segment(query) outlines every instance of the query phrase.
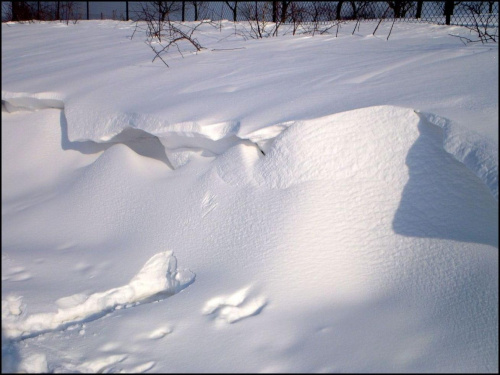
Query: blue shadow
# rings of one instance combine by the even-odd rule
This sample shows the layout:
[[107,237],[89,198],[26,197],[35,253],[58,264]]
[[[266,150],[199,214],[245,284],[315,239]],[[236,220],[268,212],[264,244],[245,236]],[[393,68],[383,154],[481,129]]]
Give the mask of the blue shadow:
[[393,220],[393,228],[396,233],[407,236],[446,239],[467,242],[486,244],[498,247],[498,203],[494,198],[485,184],[469,169],[444,150],[443,145],[443,132],[441,128],[421,119],[418,128],[420,132],[420,136],[409,151],[405,162],[409,169],[409,180],[404,188],[399,206]]

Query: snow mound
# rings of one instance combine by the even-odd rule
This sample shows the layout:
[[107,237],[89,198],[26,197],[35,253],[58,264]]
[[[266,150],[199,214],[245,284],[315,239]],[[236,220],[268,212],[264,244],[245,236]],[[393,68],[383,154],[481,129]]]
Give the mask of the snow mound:
[[[495,203],[497,187],[497,165],[495,159],[495,149],[479,136],[468,133],[455,133],[451,126],[445,131],[418,115],[411,109],[389,106],[380,106],[360,109],[306,121],[296,122],[276,137],[265,156],[249,146],[237,145],[216,159],[213,169],[218,177],[231,186],[273,189],[281,190],[321,181],[329,184],[331,193],[336,195],[337,205],[346,205],[349,201],[365,206],[365,212],[380,210],[381,202],[386,202],[387,216],[393,219],[392,228],[396,233],[414,237],[441,238],[498,246],[497,232],[498,214]],[[311,199],[312,192],[305,188],[304,193]],[[360,217],[361,222],[365,222],[366,218]]]
[[[426,121],[443,129],[443,145],[445,150],[478,176],[489,189],[494,197],[498,200],[498,148],[484,137],[460,127],[441,117],[395,106],[378,106],[354,110],[311,120],[293,122],[281,127],[281,133],[270,131],[261,139],[266,139],[266,157],[262,158],[253,148],[239,145],[222,156],[218,162],[217,168],[221,178],[232,185],[250,184],[263,187],[283,189],[295,184],[314,180],[335,179],[369,180],[374,179],[386,180],[399,178],[403,180],[409,176],[404,172],[407,168],[403,163],[411,147],[420,135],[419,126],[420,121]],[[256,131],[251,138],[256,142],[260,140]],[[232,159],[238,159],[238,163],[233,163]]]
[[[221,178],[230,184],[238,185],[247,184],[274,189],[285,189],[297,184],[321,180],[351,180],[360,182],[376,179],[383,181],[391,177],[398,179],[406,179],[404,159],[410,147],[417,139],[419,134],[417,126],[419,119],[411,109],[388,106],[379,106],[350,111],[310,120],[294,122],[276,138],[263,158],[254,149],[240,145],[230,150],[218,159],[217,170]],[[235,158],[239,163],[232,163]],[[394,174],[387,175],[388,171]]]
[[79,322],[93,320],[114,310],[133,306],[138,304],[161,300],[177,293],[194,282],[195,276],[190,270],[177,270],[177,261],[170,250],[156,254],[150,258],[142,268],[131,280],[127,285],[89,295],[79,294],[59,299],[56,303],[59,307],[57,313],[42,313],[24,316],[20,310],[19,299],[11,298],[2,301],[2,321],[4,335],[9,338],[17,338],[32,337],[42,333],[63,328]]

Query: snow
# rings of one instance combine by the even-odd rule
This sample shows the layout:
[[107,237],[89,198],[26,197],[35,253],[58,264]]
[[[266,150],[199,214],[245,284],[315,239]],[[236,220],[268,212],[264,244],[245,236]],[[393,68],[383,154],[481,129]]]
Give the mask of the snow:
[[59,308],[56,314],[44,313],[31,315],[20,322],[17,318],[20,314],[19,300],[14,300],[13,310],[8,299],[5,304],[7,310],[3,316],[3,330],[10,337],[32,337],[42,333],[66,327],[76,322],[85,321],[98,318],[108,312],[125,307],[129,307],[142,302],[148,302],[152,300],[160,300],[177,293],[194,281],[194,274],[187,270],[177,272],[176,259],[171,252],[163,252],[153,256],[127,285],[90,295],[78,294],[62,298],[56,301]]
[[364,23],[352,36],[353,23],[344,24],[337,35],[286,35],[256,41],[234,33],[234,23],[204,24],[196,38],[207,48],[195,54],[182,44],[183,57],[173,49],[165,58],[170,67],[153,58],[139,31],[131,41],[133,22],[84,21],[68,25],[58,23],[2,24],[2,372],[498,372],[498,45],[466,45],[448,34],[470,33],[459,27],[398,23],[386,41],[391,23],[383,23],[373,37],[374,23]]
[[498,202],[498,163],[494,156],[498,154],[498,145],[486,138],[478,135],[474,132],[469,131],[456,124],[451,123],[449,120],[440,117],[433,114],[421,113],[424,119],[429,122],[442,128],[444,132],[444,149],[474,172],[489,188],[489,189]]

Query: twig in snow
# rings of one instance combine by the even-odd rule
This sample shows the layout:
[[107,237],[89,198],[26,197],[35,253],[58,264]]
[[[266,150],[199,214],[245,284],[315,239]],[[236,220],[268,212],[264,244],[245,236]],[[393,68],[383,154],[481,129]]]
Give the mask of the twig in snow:
[[394,18],[393,23],[392,23],[390,31],[388,35],[387,40],[388,40],[391,34],[394,24],[396,20],[396,18]]

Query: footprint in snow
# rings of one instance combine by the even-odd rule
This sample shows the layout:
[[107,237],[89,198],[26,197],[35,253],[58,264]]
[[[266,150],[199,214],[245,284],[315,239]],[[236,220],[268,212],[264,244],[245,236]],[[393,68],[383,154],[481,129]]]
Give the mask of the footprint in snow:
[[161,327],[149,333],[148,338],[152,340],[158,340],[163,338],[169,334],[173,332],[173,330],[171,327],[167,326],[163,327]]
[[203,315],[212,315],[216,317],[216,319],[224,321],[230,324],[237,322],[245,318],[259,314],[267,304],[266,298],[259,296],[248,299],[249,288],[244,288],[229,296],[221,296],[213,298],[207,301],[202,311]]

